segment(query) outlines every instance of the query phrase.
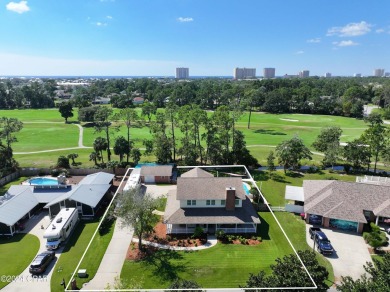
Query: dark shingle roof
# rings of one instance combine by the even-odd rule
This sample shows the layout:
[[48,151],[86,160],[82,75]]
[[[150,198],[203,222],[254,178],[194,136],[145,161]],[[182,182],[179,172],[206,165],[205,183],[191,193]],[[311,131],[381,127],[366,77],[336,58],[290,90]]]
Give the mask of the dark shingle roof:
[[390,186],[348,182],[332,181],[305,180],[303,184],[305,199],[305,204],[304,209],[306,213],[321,215],[325,217],[365,223],[367,222],[364,216],[363,210],[373,211],[374,215],[386,217],[390,215]]
[[230,187],[235,188],[236,192],[236,197],[241,199],[245,199],[245,193],[243,187],[242,179],[239,177],[203,177],[199,178],[187,177],[188,178],[179,177],[177,180],[177,199],[182,200],[193,199],[197,200],[214,199],[226,199],[226,188]]

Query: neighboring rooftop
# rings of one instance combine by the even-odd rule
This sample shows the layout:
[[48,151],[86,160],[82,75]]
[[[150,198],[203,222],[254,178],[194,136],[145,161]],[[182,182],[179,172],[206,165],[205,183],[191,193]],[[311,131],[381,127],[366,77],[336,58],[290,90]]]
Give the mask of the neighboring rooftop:
[[171,165],[155,165],[151,166],[147,165],[143,165],[142,167],[141,165],[141,175],[144,176],[168,176],[168,177],[172,176],[172,172],[173,166]]
[[329,181],[315,180],[304,180],[303,185],[305,200],[305,204],[304,209],[306,213],[314,214],[332,218],[352,221],[356,222],[367,223],[363,210],[372,211],[375,216],[390,217],[390,185],[379,185],[360,183],[346,182],[327,180]]

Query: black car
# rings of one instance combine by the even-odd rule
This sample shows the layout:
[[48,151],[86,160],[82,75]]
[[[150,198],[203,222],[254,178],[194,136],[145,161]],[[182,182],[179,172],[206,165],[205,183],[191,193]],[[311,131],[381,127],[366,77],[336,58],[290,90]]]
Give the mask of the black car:
[[328,238],[327,237],[324,232],[316,232],[314,236],[314,239],[316,243],[318,251],[322,254],[329,255],[333,254],[334,250]]
[[44,253],[38,254],[31,264],[29,270],[30,273],[33,274],[39,274],[43,273],[46,269],[47,267],[55,257],[55,252],[53,251],[45,251]]

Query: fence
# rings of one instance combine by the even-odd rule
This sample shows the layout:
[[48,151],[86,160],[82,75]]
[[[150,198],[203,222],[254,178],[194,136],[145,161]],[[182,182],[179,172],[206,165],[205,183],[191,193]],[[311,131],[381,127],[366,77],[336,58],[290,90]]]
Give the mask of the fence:
[[273,211],[285,211],[285,207],[283,206],[270,206],[270,209]]
[[364,177],[356,177],[356,182],[363,183],[381,184],[387,185],[389,184],[390,186],[390,178],[388,177],[370,176],[365,175]]
[[[51,175],[53,169],[49,168],[22,168],[18,171],[4,177],[0,179],[0,186],[2,186],[20,177],[20,176],[24,176],[28,177],[42,175]],[[83,169],[67,169],[69,175],[74,176],[84,176],[100,172],[114,173],[112,168],[101,169],[89,168]],[[115,168],[115,175],[125,175],[127,169],[123,168]]]

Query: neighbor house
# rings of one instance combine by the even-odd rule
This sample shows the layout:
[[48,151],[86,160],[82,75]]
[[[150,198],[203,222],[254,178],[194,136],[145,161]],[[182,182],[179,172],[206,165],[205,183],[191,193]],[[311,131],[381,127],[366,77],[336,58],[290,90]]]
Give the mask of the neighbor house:
[[380,223],[390,217],[390,185],[378,185],[365,183],[347,182],[328,180],[303,180],[304,210],[306,214],[306,219],[309,224],[311,218],[315,218],[316,222],[326,227],[354,231],[362,233],[364,225],[369,222]]
[[185,233],[192,234],[198,225],[207,233],[214,233],[219,230],[223,230],[227,233],[255,233],[260,220],[244,190],[241,177],[215,177],[211,174],[199,168],[196,168],[185,173],[177,179],[177,187],[176,191],[172,191],[168,194],[166,208],[164,216],[164,222],[166,225],[168,234],[172,234]]
[[93,174],[87,175],[76,185],[66,185],[61,184],[55,185],[14,185],[10,187],[4,196],[0,197],[0,235],[13,235],[16,231],[20,223],[30,218],[34,213],[43,208],[48,208],[51,217],[55,216],[62,208],[69,207],[74,207],[78,209],[80,216],[94,216],[105,200],[111,199],[112,195],[110,189],[114,175],[108,173],[101,172]]
[[171,183],[172,181],[173,169],[173,165],[145,165],[141,166],[141,179],[142,183]]

